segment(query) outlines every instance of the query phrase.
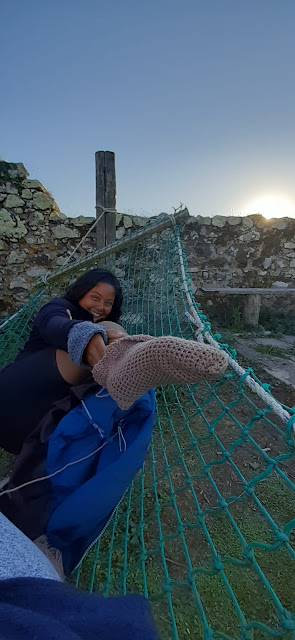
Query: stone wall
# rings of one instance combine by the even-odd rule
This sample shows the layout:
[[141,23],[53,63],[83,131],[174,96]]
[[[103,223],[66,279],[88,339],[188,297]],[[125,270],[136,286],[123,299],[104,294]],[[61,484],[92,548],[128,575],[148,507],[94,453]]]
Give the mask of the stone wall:
[[197,280],[199,285],[221,287],[227,286],[236,287],[271,287],[272,285],[286,287],[295,285],[295,219],[286,218],[267,220],[260,215],[254,215],[245,217],[234,217],[216,216],[212,218],[199,216],[195,218],[190,217],[185,226],[183,233],[190,273],[193,279]]
[[[28,173],[22,163],[7,163],[1,160],[0,168],[0,317],[19,309],[28,298],[34,279],[62,265],[94,222],[94,217],[82,216],[71,218],[62,213],[51,195],[38,180],[28,180]],[[135,216],[117,215],[117,238],[121,238],[125,235],[146,225],[149,219]],[[77,257],[83,257],[96,249],[96,230],[94,229],[77,252]]]
[[[189,218],[184,228],[182,236],[186,250],[189,271],[195,290],[199,287],[261,287],[265,288],[278,287],[284,288],[295,287],[295,219],[286,218],[267,220],[259,214],[245,217],[228,217],[222,216]],[[203,308],[211,318],[215,315],[221,322],[233,307],[241,312],[244,302],[244,296],[222,296],[199,292],[197,296]],[[262,298],[262,306],[293,313],[295,306],[295,294],[287,294],[278,296],[266,294]]]
[[[22,163],[8,163],[0,161],[0,317],[19,309],[28,298],[34,279],[62,265],[94,221],[94,217],[81,216],[72,219],[61,213],[53,198],[38,180],[28,180],[28,173]],[[190,217],[183,230],[182,237],[186,248],[189,270],[195,286],[218,286],[269,287],[273,285],[285,287],[295,285],[295,219],[276,219],[269,222],[259,215],[246,217]],[[150,219],[117,214],[117,239],[149,223]],[[96,233],[94,229],[77,252],[78,257],[83,257],[96,248]],[[289,296],[289,305],[293,299]]]

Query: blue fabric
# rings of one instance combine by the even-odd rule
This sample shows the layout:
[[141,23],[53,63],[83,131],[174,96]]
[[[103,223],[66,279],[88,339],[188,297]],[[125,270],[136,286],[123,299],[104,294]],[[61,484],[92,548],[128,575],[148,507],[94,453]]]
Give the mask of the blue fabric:
[[65,573],[73,571],[89,547],[102,531],[115,508],[144,462],[153,429],[155,408],[155,394],[152,390],[145,394],[126,411],[121,410],[110,396],[104,397],[91,396],[84,401],[90,418],[82,403],[63,418],[49,439],[46,467],[46,475],[53,473],[67,464],[88,455],[103,444],[107,443],[99,452],[83,461],[71,466],[51,479],[51,493],[46,534],[51,545],[61,550]]
[[67,350],[69,355],[74,363],[79,366],[82,365],[83,353],[88,343],[95,334],[100,334],[103,338],[105,345],[107,344],[108,338],[105,328],[101,325],[90,322],[85,322],[81,323],[77,323],[70,328],[68,335]]
[[20,578],[0,581],[0,618],[1,622],[0,635],[0,640],[38,640],[160,640],[153,620],[149,603],[142,596],[136,595],[106,598],[77,591],[72,586],[51,580],[28,578]]

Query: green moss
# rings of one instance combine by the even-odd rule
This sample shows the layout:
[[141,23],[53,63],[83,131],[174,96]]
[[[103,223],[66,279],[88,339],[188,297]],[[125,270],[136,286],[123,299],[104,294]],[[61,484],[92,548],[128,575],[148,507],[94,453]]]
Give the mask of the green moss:
[[[22,164],[22,169],[20,170],[21,163],[9,163],[4,161],[0,161],[0,184],[4,184],[8,182],[13,183],[13,187],[14,186],[20,190],[23,182],[28,174],[28,173]],[[15,176],[11,177],[11,171],[17,172]]]
[[258,345],[256,348],[257,351],[264,354],[267,354],[278,357],[283,357],[289,355],[289,352],[276,346],[272,345],[265,345],[261,344],[263,345]]

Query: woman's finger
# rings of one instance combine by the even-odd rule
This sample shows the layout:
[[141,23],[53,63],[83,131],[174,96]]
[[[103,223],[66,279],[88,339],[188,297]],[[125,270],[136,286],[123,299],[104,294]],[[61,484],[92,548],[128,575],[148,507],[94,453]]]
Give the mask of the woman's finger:
[[108,341],[108,345],[117,340],[125,336],[126,334],[112,330],[108,330],[110,331],[107,331]]
[[101,360],[105,353],[106,348],[102,336],[97,334],[92,337],[87,346],[85,350],[85,354],[84,358],[89,365],[93,367],[97,362]]

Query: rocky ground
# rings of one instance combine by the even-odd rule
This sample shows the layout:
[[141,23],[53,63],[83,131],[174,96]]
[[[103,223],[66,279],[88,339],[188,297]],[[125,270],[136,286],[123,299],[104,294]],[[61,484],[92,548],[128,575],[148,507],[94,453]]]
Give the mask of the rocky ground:
[[266,382],[270,384],[273,395],[281,402],[291,407],[295,405],[295,335],[270,334],[270,332],[264,332],[269,335],[261,336],[259,331],[257,335],[244,333],[226,332],[223,331],[223,339],[229,342],[230,346],[237,350],[239,362],[245,367],[251,366],[262,382]]

